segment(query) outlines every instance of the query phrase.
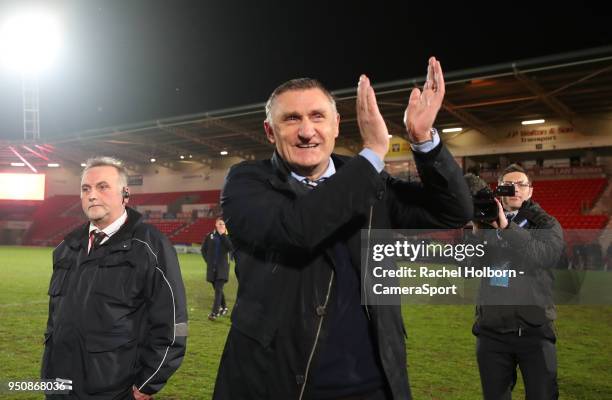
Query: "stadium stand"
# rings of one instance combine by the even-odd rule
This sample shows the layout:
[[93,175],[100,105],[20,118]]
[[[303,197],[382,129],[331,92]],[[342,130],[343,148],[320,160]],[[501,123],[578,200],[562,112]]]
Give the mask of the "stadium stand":
[[[185,244],[200,243],[205,234],[213,230],[217,210],[209,210],[210,215],[200,212],[180,212],[182,205],[191,204],[218,205],[220,190],[205,191],[150,193],[134,194],[130,199],[130,206],[164,206],[175,211],[166,213],[155,211],[145,213],[148,217],[148,221],[169,237],[174,244]],[[608,215],[587,215],[604,191],[608,183],[606,178],[590,178],[586,179],[541,180],[534,181],[534,200],[540,203],[547,211],[558,219],[564,229],[596,230],[603,229],[608,223]],[[65,234],[84,222],[78,196],[61,195],[48,198],[41,202],[25,202],[21,205],[13,203],[0,203],[0,215],[5,219],[16,219],[33,222],[24,236],[23,244],[54,246],[60,242]]]
[[175,234],[171,238],[172,243],[181,243],[185,244],[194,243],[201,243],[204,236],[205,235],[213,230],[215,225],[215,218],[198,218],[198,219],[189,224]]
[[61,242],[62,238],[62,234],[68,232],[79,224],[84,221],[83,217],[77,212],[80,211],[80,200],[78,196],[64,195],[50,197],[42,202],[31,216],[33,222],[24,238],[24,244],[50,246],[55,246]]
[[[85,221],[81,210],[79,196],[73,196],[61,195],[50,197],[41,202],[25,202],[21,205],[12,202],[4,204],[0,203],[0,215],[7,219],[10,214],[12,219],[32,221],[32,224],[24,236],[23,244],[45,246],[55,246],[60,243],[64,235]],[[170,238],[173,243],[182,244],[201,243],[203,236],[214,228],[214,217],[194,218],[193,212],[177,212],[176,214],[166,213],[176,218],[165,218],[162,212],[151,212],[147,221],[155,226]],[[178,210],[184,204],[211,204],[216,205],[219,201],[220,190],[205,191],[153,193],[133,194],[130,199],[130,206],[172,206]]]
[[[533,199],[537,202],[550,214],[556,217],[564,229],[601,229],[605,227],[608,221],[608,215],[586,215],[595,204],[604,191],[608,182],[606,178],[589,178],[584,179],[540,180],[533,181],[534,190]],[[492,184],[493,189],[496,184]]]
[[6,221],[10,220],[27,221],[32,221],[32,215],[37,209],[41,202],[39,201],[21,201],[17,202],[13,200],[0,200],[0,219]]
[[156,227],[160,231],[166,235],[170,237],[174,233],[180,228],[185,225],[185,221],[175,220],[148,220],[148,222]]
[[[592,208],[596,200],[603,192],[607,182],[605,178],[599,178],[595,179],[548,180],[534,181],[534,199],[546,210],[550,213],[565,220],[569,225],[561,224],[567,228],[573,228],[572,224],[585,225],[596,228],[602,227],[592,225],[601,219],[588,218],[589,216],[581,216],[582,213]],[[582,218],[572,218],[568,219],[563,217],[570,216]]]
[[201,203],[219,203],[220,190],[210,190],[208,191],[169,192],[157,193],[143,193],[133,194],[130,200],[130,205],[134,206],[141,205],[171,205],[179,200],[186,204]]
[[[608,215],[593,215],[585,214],[591,210],[606,188],[608,181],[604,178],[591,178],[587,179],[551,180],[534,181],[534,199],[546,210],[556,218],[564,229],[564,237],[567,244],[566,253],[574,268],[582,268],[590,263],[581,260],[582,266],[578,267],[575,255],[578,248],[584,248],[587,243],[597,243],[599,236],[608,223]],[[591,264],[598,265],[597,261]]]

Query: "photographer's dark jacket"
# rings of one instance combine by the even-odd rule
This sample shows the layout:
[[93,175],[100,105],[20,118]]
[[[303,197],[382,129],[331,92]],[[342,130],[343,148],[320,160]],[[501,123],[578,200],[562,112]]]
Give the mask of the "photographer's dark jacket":
[[545,212],[536,202],[529,200],[523,203],[517,214],[505,229],[498,230],[490,229],[481,230],[482,238],[488,243],[486,252],[492,256],[485,263],[501,264],[505,263],[508,268],[525,272],[509,279],[506,286],[492,285],[490,279],[483,279],[480,287],[479,304],[476,309],[476,322],[474,328],[476,334],[483,332],[507,333],[514,332],[520,334],[526,330],[547,325],[557,317],[553,301],[553,270],[562,256],[564,249],[563,231],[557,220]]
[[[250,399],[311,399],[317,383],[313,373],[324,353],[338,351],[325,345],[330,333],[328,322],[334,309],[328,306],[337,294],[338,284],[333,272],[338,268],[334,252],[340,242],[346,244],[352,268],[360,268],[362,230],[398,228],[451,228],[463,226],[472,216],[472,202],[460,169],[446,148],[441,144],[428,153],[415,153],[415,160],[423,184],[394,179],[385,172],[379,173],[363,156],[347,157],[331,155],[337,172],[313,190],[309,190],[292,177],[284,161],[275,153],[271,160],[240,163],[229,170],[221,200],[225,219],[231,231],[236,254],[236,273],[239,284],[236,304],[232,313],[232,325],[222,358],[213,399]],[[380,364],[395,400],[411,399],[406,366],[405,335],[400,306],[369,305],[365,310],[376,346]],[[356,271],[363,280],[368,271]]]
[[227,282],[229,277],[229,260],[228,258],[233,249],[231,242],[227,234],[220,235],[215,229],[214,231],[206,235],[205,239],[201,247],[201,253],[207,265],[206,276],[206,280],[209,282],[213,282],[217,280],[222,280]]
[[49,310],[41,375],[43,379],[72,379],[73,398],[86,399],[131,399],[133,384],[143,393],[152,394],[158,392],[180,365],[185,353],[187,329],[187,317],[185,293],[176,252],[167,238],[152,226],[141,222],[142,215],[127,207],[127,219],[123,226],[102,245],[88,254],[88,223],[68,234],[60,245],[53,251],[53,272],[48,293],[50,297]]

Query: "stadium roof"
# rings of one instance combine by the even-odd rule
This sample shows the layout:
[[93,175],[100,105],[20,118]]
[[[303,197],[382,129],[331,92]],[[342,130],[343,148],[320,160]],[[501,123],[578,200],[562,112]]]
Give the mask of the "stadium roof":
[[[486,134],[497,124],[537,118],[554,118],[571,122],[580,116],[608,113],[612,111],[612,46],[505,63],[458,71],[445,71],[446,88],[445,100],[435,125],[440,128],[455,127],[472,128]],[[229,155],[250,159],[270,156],[272,148],[263,134],[264,106],[264,102],[245,106],[129,125],[86,131],[54,138],[44,143],[0,142],[0,166],[6,166],[13,162],[20,162],[19,155],[35,167],[55,162],[77,166],[90,156],[99,154],[114,155],[133,165],[142,165],[154,158],[160,163],[171,168],[179,166],[182,160],[207,164],[221,156],[220,151],[227,151]],[[401,121],[410,91],[413,87],[422,85],[425,76],[375,85],[379,105],[392,135],[403,132]],[[355,87],[333,91],[342,119],[338,144],[353,150],[360,149],[360,138],[355,115]]]

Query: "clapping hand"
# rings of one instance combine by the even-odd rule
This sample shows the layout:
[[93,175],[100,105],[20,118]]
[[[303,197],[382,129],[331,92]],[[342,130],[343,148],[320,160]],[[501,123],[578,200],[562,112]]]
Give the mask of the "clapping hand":
[[431,131],[438,112],[442,104],[445,92],[445,86],[444,79],[440,62],[434,57],[429,58],[427,78],[422,93],[418,88],[414,88],[411,93],[407,107],[404,114],[404,123],[406,128],[409,141],[413,143],[420,143],[432,139]]

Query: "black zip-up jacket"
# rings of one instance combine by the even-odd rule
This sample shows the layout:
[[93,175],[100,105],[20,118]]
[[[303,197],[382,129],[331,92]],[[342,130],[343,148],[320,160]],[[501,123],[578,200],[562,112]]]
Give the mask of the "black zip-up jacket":
[[509,278],[507,287],[491,285],[489,279],[483,279],[480,287],[479,304],[476,308],[476,321],[473,329],[475,334],[485,332],[506,333],[515,332],[519,334],[523,331],[544,326],[556,319],[556,312],[553,300],[553,271],[564,252],[563,230],[557,220],[548,214],[534,201],[526,200],[505,230],[484,229],[478,234],[487,244],[487,250],[496,256],[492,258],[494,263],[506,263],[509,268],[524,271],[515,278]]
[[66,379],[72,381],[72,398],[85,399],[132,399],[132,385],[144,393],[151,394],[158,392],[180,365],[185,353],[187,330],[186,298],[176,252],[167,238],[152,226],[141,222],[142,215],[127,207],[127,221],[105,244],[87,254],[89,222],[69,233],[53,253],[53,270],[49,290],[50,302],[41,375],[43,379]]
[[[446,148],[441,144],[427,154],[414,153],[422,184],[394,179],[384,172],[380,173],[362,156],[348,157],[332,155],[337,172],[311,192],[289,175],[290,171],[277,153],[268,161],[244,162],[233,167],[228,173],[221,200],[225,220],[231,232],[236,254],[236,273],[239,284],[236,303],[232,313],[232,325],[221,361],[213,399],[251,399],[310,399],[314,388],[312,373],[321,352],[335,350],[326,348],[328,302],[334,295],[333,247],[338,242],[346,243],[353,268],[359,268],[361,251],[360,229],[415,228],[454,228],[463,226],[472,216],[472,201],[460,169]],[[405,334],[400,306],[376,306],[366,307],[383,370],[395,400],[411,399],[406,365]]]
[[[201,247],[201,253],[207,265],[206,276],[206,280],[209,282],[213,282],[216,280],[222,280],[227,282],[229,279],[229,256],[233,250],[232,244],[227,234],[219,235],[215,229],[214,231],[206,235],[205,239]],[[218,249],[219,253],[216,255],[216,240],[219,240]]]

